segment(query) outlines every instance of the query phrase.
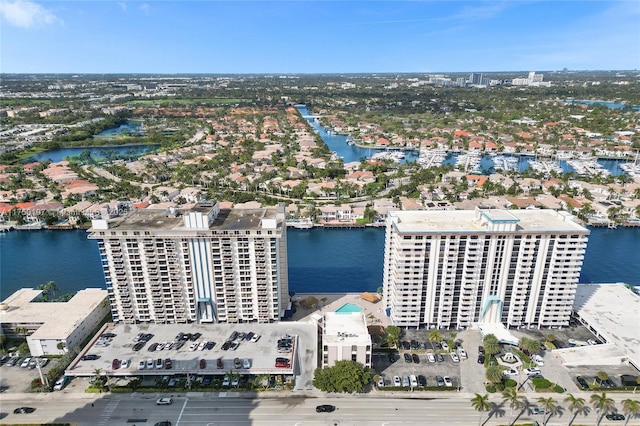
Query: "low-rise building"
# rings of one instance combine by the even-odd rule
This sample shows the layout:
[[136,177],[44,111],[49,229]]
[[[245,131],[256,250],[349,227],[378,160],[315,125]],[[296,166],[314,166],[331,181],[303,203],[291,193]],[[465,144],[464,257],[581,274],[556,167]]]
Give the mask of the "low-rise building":
[[322,367],[330,367],[334,365],[336,361],[347,360],[357,361],[368,367],[371,367],[371,359],[372,341],[367,329],[366,318],[362,312],[328,312],[324,314],[322,322],[322,344],[323,350]]
[[60,355],[65,353],[65,348],[72,348],[84,342],[96,329],[109,313],[109,307],[106,290],[92,288],[81,290],[67,302],[38,302],[37,298],[42,294],[41,290],[24,288],[15,292],[0,304],[0,314],[1,332],[6,335],[25,336],[32,356],[48,355]]

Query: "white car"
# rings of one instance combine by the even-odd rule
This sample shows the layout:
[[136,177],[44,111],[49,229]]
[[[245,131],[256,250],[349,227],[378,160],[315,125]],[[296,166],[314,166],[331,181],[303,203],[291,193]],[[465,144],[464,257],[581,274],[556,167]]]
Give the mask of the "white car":
[[541,374],[541,372],[539,368],[538,368],[532,367],[534,368],[528,368],[524,370],[527,375],[529,376],[534,375]]
[[410,383],[411,387],[417,387],[418,385],[417,378],[416,376],[412,374],[410,377]]
[[32,359],[32,358],[29,357],[24,359],[20,366],[22,368],[27,368]]
[[395,387],[400,387],[401,385],[401,380],[399,376],[394,376],[394,382],[393,382]]
[[510,369],[503,371],[503,375],[508,377],[517,376],[519,375],[519,372],[515,369]]
[[532,406],[529,408],[531,416],[532,415],[545,414],[546,414],[544,409],[541,408],[537,406]]
[[208,342],[208,341],[204,340],[206,341],[203,341],[199,344],[197,349],[201,351],[204,350]]
[[67,377],[65,376],[63,376],[55,382],[53,389],[55,391],[59,391],[63,389],[67,382]]
[[242,362],[242,367],[245,369],[249,369],[251,367],[251,363],[249,359],[243,359]]
[[145,369],[146,364],[144,360],[140,360],[142,361],[139,361],[139,365],[138,369],[141,370]]
[[460,358],[458,356],[455,352],[451,352],[450,355],[451,358],[454,363],[458,363],[460,362]]
[[161,398],[157,400],[156,401],[156,405],[171,405],[173,401],[172,402],[172,398]]
[[250,341],[254,343],[255,343],[259,340],[261,336],[257,334],[254,334],[251,339]]
[[230,383],[230,381],[229,377],[224,377],[222,384],[223,387],[229,387]]
[[450,387],[454,386],[453,385],[451,378],[448,376],[444,376],[443,378],[445,385],[445,386]]
[[442,349],[446,351],[450,351],[448,350],[450,349],[446,341],[442,341],[441,344]]
[[385,386],[384,377],[382,376],[380,376],[380,378],[377,383],[377,387],[383,387]]
[[189,349],[190,351],[194,351],[198,348],[199,344],[198,342],[193,342],[195,343],[190,344]]
[[130,360],[128,359],[124,359],[120,361],[120,368],[123,369],[129,368],[130,362]]
[[148,369],[153,369],[154,367],[154,359],[151,358],[147,360],[146,367]]
[[458,353],[461,359],[467,359],[468,357],[467,353],[466,352],[463,348],[459,348],[458,351]]
[[428,353],[427,356],[428,362],[433,363],[437,362],[436,361],[435,357],[433,353]]
[[544,362],[541,356],[536,354],[531,357],[531,360],[537,364],[537,366],[544,366]]

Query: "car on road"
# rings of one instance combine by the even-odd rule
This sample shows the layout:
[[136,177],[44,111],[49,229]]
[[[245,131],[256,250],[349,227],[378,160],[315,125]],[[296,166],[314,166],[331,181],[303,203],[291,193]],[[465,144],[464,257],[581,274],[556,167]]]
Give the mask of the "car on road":
[[418,355],[416,354],[412,354],[412,357],[413,363],[419,364],[420,363],[420,359]]
[[442,376],[436,376],[436,380],[437,386],[441,387],[445,385],[445,384],[444,380]]
[[527,376],[537,375],[541,374],[541,372],[539,368],[534,367],[532,368],[528,368],[524,370]]
[[428,352],[427,357],[428,362],[433,363],[437,362],[436,361],[436,359],[433,353],[429,353]]
[[480,364],[483,364],[485,361],[485,355],[483,354],[479,354],[477,362]]
[[407,353],[404,353],[404,359],[405,363],[412,363],[412,358],[411,354]]
[[451,378],[448,376],[444,376],[443,379],[445,386],[450,387],[454,386],[453,385]]
[[83,361],[96,360],[100,358],[100,356],[95,354],[89,354],[82,356],[82,358],[81,358]]
[[399,376],[394,376],[393,382],[395,387],[400,387],[401,385],[401,380]]
[[625,420],[625,416],[623,414],[617,413],[610,413],[605,416],[608,420],[616,421],[620,421]]
[[322,405],[320,405],[316,406],[316,412],[319,413],[327,412],[331,412],[335,411],[336,407],[332,405],[326,404]]
[[36,409],[32,407],[19,407],[14,410],[14,414],[26,414],[33,413]]
[[503,375],[509,377],[515,376],[519,375],[519,374],[518,370],[511,368],[513,369],[510,369],[503,371]]
[[581,376],[576,377],[576,379],[578,383],[578,387],[582,390],[588,390],[589,388],[589,386],[586,380]]
[[168,397],[164,397],[156,400],[156,405],[171,405],[173,402],[172,398]]
[[154,424],[154,426],[172,426],[171,422],[169,421],[162,421]]
[[531,406],[529,409],[530,414],[532,415],[545,414],[545,410],[537,406]]

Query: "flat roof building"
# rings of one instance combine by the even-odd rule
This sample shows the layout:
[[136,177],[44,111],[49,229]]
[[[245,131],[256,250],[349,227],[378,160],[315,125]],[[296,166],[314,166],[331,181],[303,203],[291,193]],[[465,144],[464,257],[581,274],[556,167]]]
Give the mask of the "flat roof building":
[[371,367],[371,361],[372,341],[367,327],[365,315],[361,312],[328,312],[324,314],[322,324],[322,336],[323,356],[322,367],[330,367],[334,365],[336,361],[345,360],[350,360],[359,362],[368,367]]
[[42,294],[41,290],[24,288],[15,292],[0,304],[0,321],[2,332],[6,335],[26,336],[31,355],[37,356],[46,355],[60,355],[65,353],[64,348],[72,348],[86,340],[96,329],[109,313],[109,308],[106,291],[99,289],[87,289],[81,290],[67,302],[39,302],[35,300]]
[[89,238],[98,239],[101,258],[114,321],[128,323],[148,322],[161,323],[218,323],[267,322],[278,321],[289,306],[287,248],[284,205],[274,208],[242,209],[220,209],[219,203],[201,202],[184,211],[173,209],[140,209],[112,222],[94,221]]
[[549,210],[486,210],[477,209],[449,211],[391,211],[387,220],[383,276],[384,302],[387,312],[396,326],[464,329],[475,323],[501,323],[508,327],[552,327],[568,325],[587,242],[589,231],[572,220],[572,216],[566,213]]

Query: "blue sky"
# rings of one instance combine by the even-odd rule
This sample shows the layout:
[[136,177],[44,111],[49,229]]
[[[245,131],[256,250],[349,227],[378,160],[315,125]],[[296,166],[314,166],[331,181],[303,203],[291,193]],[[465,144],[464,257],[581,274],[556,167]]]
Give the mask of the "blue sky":
[[99,1],[0,0],[0,71],[28,73],[318,73],[520,71],[634,69],[640,68],[640,1],[477,1]]

